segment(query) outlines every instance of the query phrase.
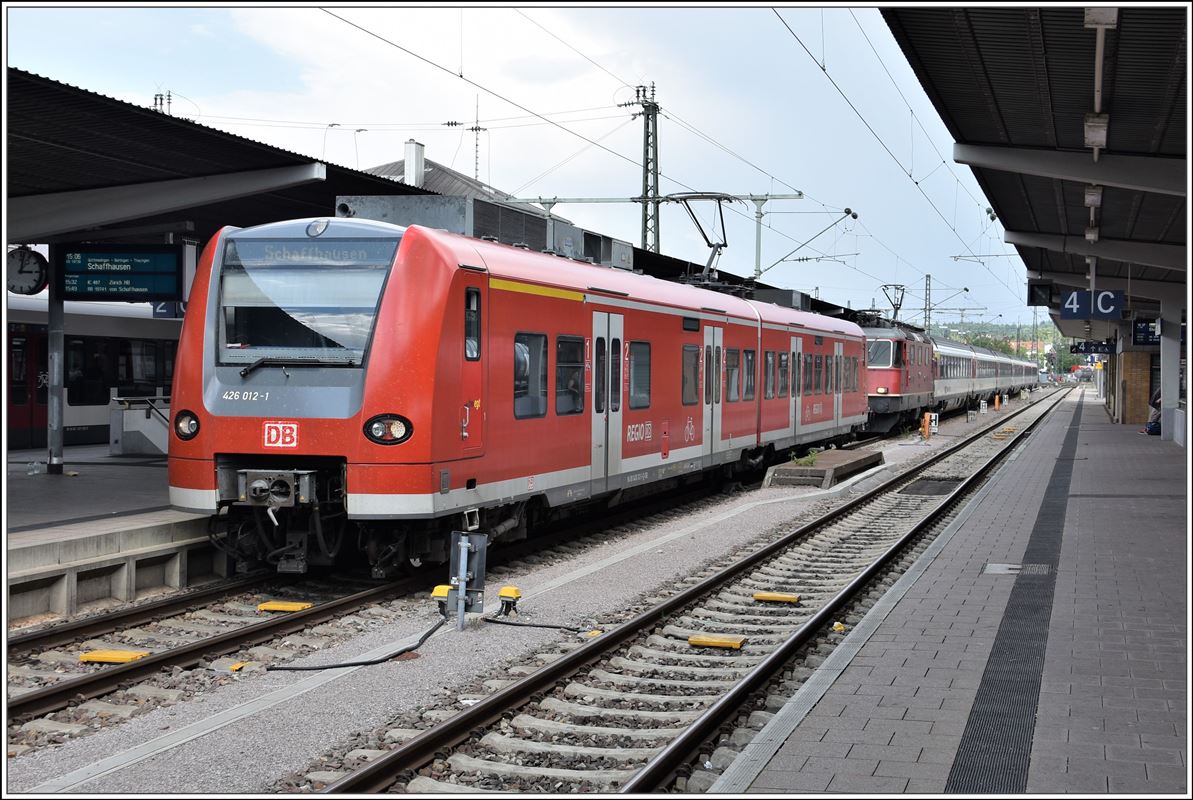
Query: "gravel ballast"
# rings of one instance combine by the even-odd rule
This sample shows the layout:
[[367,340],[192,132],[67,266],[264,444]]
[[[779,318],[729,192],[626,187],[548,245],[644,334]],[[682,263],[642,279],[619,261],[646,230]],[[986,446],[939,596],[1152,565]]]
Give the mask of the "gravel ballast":
[[[557,641],[575,639],[573,634],[552,630],[476,624],[461,634],[449,626],[430,638],[414,657],[344,672],[317,687],[208,731],[198,731],[177,745],[112,772],[60,787],[63,791],[94,793],[257,793],[267,791],[283,774],[308,772],[329,749],[361,731],[389,728],[394,717],[434,704],[488,677],[500,663],[523,659]],[[536,566],[525,565],[488,582],[492,606],[499,585],[516,584],[525,595],[519,606],[521,620],[582,626],[591,620],[615,614],[644,595],[670,590],[699,566],[800,515],[819,513],[851,492],[859,492],[890,474],[890,466],[924,458],[995,417],[992,413],[966,424],[964,416],[943,422],[940,435],[924,446],[915,436],[880,443],[889,468],[855,481],[840,494],[826,493],[806,487],[783,487],[727,496],[700,509],[588,549],[575,556],[555,558]],[[153,741],[220,714],[235,716],[238,708],[324,672],[259,672],[238,675],[232,683],[199,697],[146,713],[120,726],[52,748],[8,759],[7,790],[20,793]],[[438,619],[428,598],[425,609],[372,630],[360,636],[291,662],[297,664],[338,663],[421,634]]]

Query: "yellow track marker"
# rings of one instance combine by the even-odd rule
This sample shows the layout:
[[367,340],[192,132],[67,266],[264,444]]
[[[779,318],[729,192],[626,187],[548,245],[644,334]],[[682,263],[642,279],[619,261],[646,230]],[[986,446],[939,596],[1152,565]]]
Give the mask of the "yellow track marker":
[[689,645],[695,647],[713,647],[731,649],[741,649],[747,640],[745,636],[701,635],[691,635],[688,640]]
[[260,611],[293,612],[309,609],[314,604],[309,602],[289,601],[274,601],[261,602],[256,609]]
[[251,662],[245,661],[241,662],[237,662],[228,666],[228,669],[233,672],[237,672]]
[[800,595],[792,593],[776,592],[755,592],[752,599],[759,602],[776,602],[794,604],[800,602]]
[[91,663],[125,664],[140,659],[149,655],[149,651],[109,650],[95,650],[81,653],[79,657],[79,662]]

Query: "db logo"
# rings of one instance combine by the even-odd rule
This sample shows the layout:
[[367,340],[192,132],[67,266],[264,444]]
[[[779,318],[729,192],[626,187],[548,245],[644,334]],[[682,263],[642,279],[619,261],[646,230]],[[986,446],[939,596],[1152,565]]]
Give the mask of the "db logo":
[[298,426],[297,422],[266,421],[264,425],[263,436],[265,447],[296,447],[298,438]]

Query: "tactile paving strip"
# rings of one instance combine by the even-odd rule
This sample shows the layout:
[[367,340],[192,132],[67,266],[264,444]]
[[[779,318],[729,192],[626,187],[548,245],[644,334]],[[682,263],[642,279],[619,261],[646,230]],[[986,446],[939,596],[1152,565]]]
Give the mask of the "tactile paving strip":
[[1050,479],[1001,623],[945,787],[946,793],[1010,794],[1026,792],[1033,736],[1055,587],[1055,567],[1059,557],[1083,402],[1078,403]]

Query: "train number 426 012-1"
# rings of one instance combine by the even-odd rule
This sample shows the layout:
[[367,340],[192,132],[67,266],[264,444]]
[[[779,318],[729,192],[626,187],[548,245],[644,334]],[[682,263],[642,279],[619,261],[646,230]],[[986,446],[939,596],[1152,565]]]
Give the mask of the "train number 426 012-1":
[[269,392],[229,390],[228,390],[222,394],[222,399],[226,400],[241,401],[249,401],[268,400]]

